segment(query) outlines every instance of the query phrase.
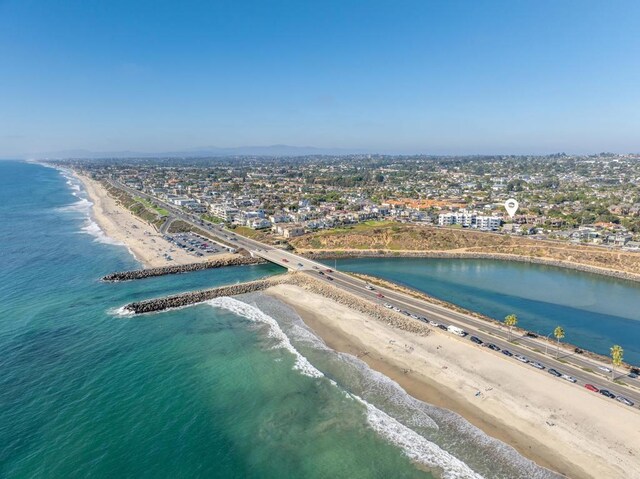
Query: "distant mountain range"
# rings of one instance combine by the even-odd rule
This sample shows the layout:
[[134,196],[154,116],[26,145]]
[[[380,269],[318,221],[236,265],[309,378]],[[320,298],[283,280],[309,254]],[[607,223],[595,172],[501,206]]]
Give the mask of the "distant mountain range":
[[22,155],[29,158],[44,159],[81,158],[139,158],[162,157],[196,157],[227,156],[296,156],[319,155],[341,155],[363,153],[368,153],[363,150],[330,148],[320,148],[305,146],[275,145],[268,146],[253,146],[226,148],[214,147],[202,147],[178,151],[156,152],[118,151],[110,151],[98,152],[87,150],[66,150],[34,154]]

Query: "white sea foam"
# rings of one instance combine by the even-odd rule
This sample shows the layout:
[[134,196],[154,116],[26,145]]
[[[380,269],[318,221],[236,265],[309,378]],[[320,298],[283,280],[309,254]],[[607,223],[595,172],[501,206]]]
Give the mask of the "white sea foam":
[[377,433],[402,449],[405,454],[413,460],[432,468],[437,468],[441,470],[443,479],[482,479],[483,477],[457,458],[422,436],[379,409],[357,396],[352,396],[367,408],[367,420],[370,425]]
[[282,330],[275,319],[267,315],[255,307],[230,297],[219,297],[205,302],[212,306],[225,309],[256,323],[262,323],[269,326],[269,336],[277,341],[277,347],[285,349],[292,353],[295,358],[295,363],[294,368],[298,370],[306,376],[318,378],[325,375],[313,366],[308,360],[295,349],[286,335]]
[[134,316],[135,313],[130,310],[126,309],[125,306],[120,306],[122,307],[114,308],[108,311],[108,313],[114,316],[123,317],[129,317]]
[[94,241],[104,244],[123,246],[127,246],[125,244],[110,237],[104,233],[97,223],[90,218],[88,218],[85,225],[81,229],[81,231],[94,237]]
[[[442,470],[442,479],[482,479],[482,476],[474,472],[463,462],[403,424],[360,397],[344,391],[347,397],[356,400],[365,406],[367,422],[374,431],[401,449],[408,457],[428,467]],[[324,377],[323,373],[316,368],[301,354],[295,348],[276,320],[256,307],[233,298],[222,297],[205,302],[213,306],[225,309],[254,322],[265,324],[269,326],[269,337],[276,339],[278,343],[277,347],[288,349],[296,358],[295,369],[310,377]],[[303,327],[296,326],[298,335],[320,347],[317,337]],[[339,387],[335,381],[328,379],[333,386]],[[430,420],[429,425],[434,424]]]
[[[80,199],[76,203],[59,208],[58,211],[66,212],[79,213],[85,217],[85,223],[81,228],[81,232],[91,235],[97,243],[121,246],[127,246],[122,242],[114,239],[107,235],[93,219],[91,214],[93,205],[93,202],[86,198],[86,194],[82,187],[82,183],[70,171],[63,168],[56,168],[65,179],[66,177],[66,183],[72,191],[72,194]],[[127,247],[131,255],[135,257],[132,251]]]
[[[334,351],[305,324],[294,310],[280,301],[261,293],[252,293],[242,297],[254,302],[263,311],[279,319],[283,329],[297,347],[306,352],[321,351],[319,358],[327,372],[348,390],[343,390],[347,397],[367,404],[368,421],[373,429],[388,428],[379,433],[421,463],[430,467],[439,464],[446,473],[443,477],[477,477],[482,474],[501,479],[557,479],[559,475],[536,464],[522,456],[510,446],[487,435],[454,412],[428,404],[409,395],[398,383],[371,368],[361,360],[351,355]],[[470,469],[475,475],[467,475]],[[454,458],[453,462],[445,453]]]

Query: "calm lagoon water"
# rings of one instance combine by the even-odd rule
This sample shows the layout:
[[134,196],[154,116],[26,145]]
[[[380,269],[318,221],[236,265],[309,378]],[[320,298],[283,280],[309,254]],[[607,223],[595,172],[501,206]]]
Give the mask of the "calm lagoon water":
[[500,320],[510,313],[516,313],[519,319],[519,326],[546,336],[559,324],[567,331],[565,340],[582,347],[606,355],[613,344],[623,345],[625,358],[629,362],[640,365],[640,283],[550,266],[493,260],[409,258],[373,258],[369,259],[348,259],[338,261],[338,267],[343,270],[376,275],[425,292],[435,297]]

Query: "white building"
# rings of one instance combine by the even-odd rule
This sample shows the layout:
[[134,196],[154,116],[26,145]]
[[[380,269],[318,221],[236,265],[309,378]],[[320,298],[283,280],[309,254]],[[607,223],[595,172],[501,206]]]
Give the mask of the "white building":
[[438,226],[447,226],[458,225],[469,228],[476,228],[486,230],[497,230],[501,225],[502,221],[501,217],[481,215],[474,211],[470,212],[465,210],[461,210],[457,212],[441,213],[438,218]]
[[240,214],[239,210],[226,203],[217,203],[215,204],[210,204],[209,208],[213,216],[222,219],[227,222],[231,222],[236,216]]

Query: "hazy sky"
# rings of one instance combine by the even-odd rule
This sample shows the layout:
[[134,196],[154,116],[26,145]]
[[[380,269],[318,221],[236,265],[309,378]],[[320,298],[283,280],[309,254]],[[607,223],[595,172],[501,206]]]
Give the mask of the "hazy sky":
[[0,0],[0,156],[66,149],[164,151],[213,145],[224,146],[284,144],[363,149],[388,152],[484,153],[640,151],[640,1],[535,0],[527,1],[388,0],[240,1]]

